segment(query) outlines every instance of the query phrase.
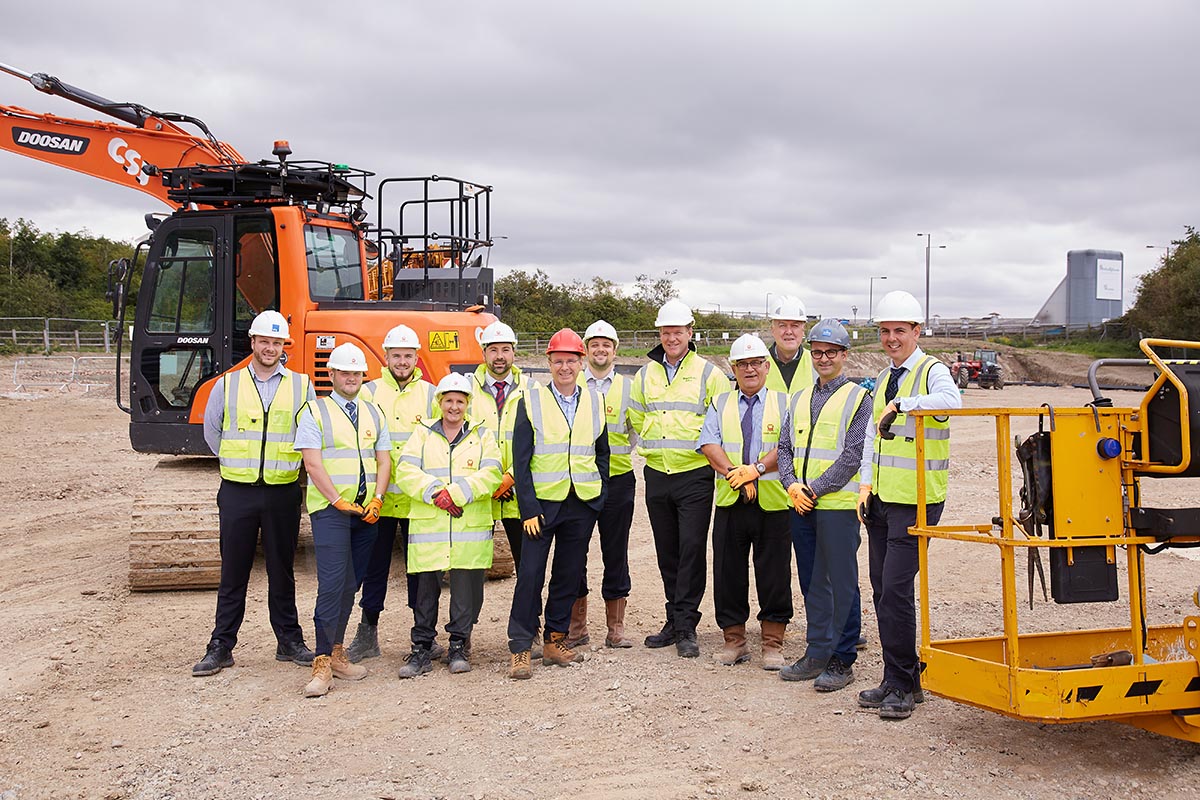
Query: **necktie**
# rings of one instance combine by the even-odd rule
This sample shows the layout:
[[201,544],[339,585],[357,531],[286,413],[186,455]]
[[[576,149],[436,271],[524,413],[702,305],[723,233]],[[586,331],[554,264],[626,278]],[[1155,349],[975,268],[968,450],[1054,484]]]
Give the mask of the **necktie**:
[[742,460],[743,464],[751,463],[753,427],[753,410],[758,399],[757,395],[746,398],[747,408],[742,417],[741,422],[741,427],[743,444],[742,449]]
[[[367,489],[367,485],[365,471],[360,455],[359,461],[360,471],[357,497],[355,502],[360,504],[366,499]],[[358,416],[356,403],[352,401],[348,401],[345,406],[346,412],[353,426],[357,431],[358,423]]]
[[890,377],[885,392],[885,402],[890,402],[895,399],[898,392],[901,376],[906,369],[903,367],[892,367]]
[[498,381],[494,383],[495,389],[495,400],[498,413],[502,411],[505,402],[506,394],[506,381]]

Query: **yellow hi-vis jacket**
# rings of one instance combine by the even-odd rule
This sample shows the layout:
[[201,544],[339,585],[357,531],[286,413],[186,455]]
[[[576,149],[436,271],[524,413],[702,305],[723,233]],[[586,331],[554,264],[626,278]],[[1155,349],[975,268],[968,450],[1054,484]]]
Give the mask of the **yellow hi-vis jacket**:
[[[895,434],[894,440],[885,440],[876,434],[874,441],[874,481],[873,492],[886,502],[913,505],[917,504],[916,469],[915,419],[901,412],[889,429]],[[949,417],[925,416],[924,424],[926,503],[944,502],[947,493],[950,441]],[[926,354],[904,377],[898,389],[897,399],[928,393],[928,372],[938,360]],[[877,422],[887,404],[885,390],[890,377],[890,368],[885,367],[877,379],[873,408],[873,420]]]
[[[362,502],[367,503],[375,496],[377,468],[375,453],[375,443],[379,436],[383,416],[381,410],[371,402],[356,397],[358,412],[358,428],[352,425],[345,411],[331,397],[322,397],[308,404],[322,436],[321,458],[323,466],[341,497],[353,503],[358,495],[360,468],[366,479],[367,493]],[[307,495],[307,509],[310,514],[329,506],[330,502],[324,497],[313,482],[309,481]]]
[[[714,408],[720,416],[722,447],[732,464],[738,465],[742,464],[742,450],[743,446],[739,400],[740,392],[735,390],[719,396],[713,400]],[[777,449],[788,398],[785,393],[767,389],[762,398],[763,407],[762,432],[762,451],[757,454],[756,461],[761,461],[764,456]],[[773,471],[763,474],[757,481],[757,504],[765,511],[785,510],[790,507],[790,500],[779,479],[779,472]],[[715,479],[716,487],[716,506],[729,507],[738,501],[740,492],[732,489],[724,475],[717,474]]]
[[595,442],[604,429],[603,402],[599,393],[585,386],[580,388],[573,424],[569,424],[551,389],[539,384],[527,389],[525,395],[526,410],[533,433],[533,454],[529,463],[538,500],[564,501],[573,485],[577,496],[585,502],[600,496],[603,486],[596,459]]
[[264,483],[274,485],[294,483],[297,479],[302,462],[302,454],[294,448],[298,413],[309,397],[310,383],[307,375],[284,369],[269,410],[264,408],[252,374],[248,374],[252,368],[248,367],[224,375],[224,416],[218,455],[221,478],[240,483],[254,483],[261,478]]
[[[512,385],[507,386],[503,411],[497,412],[495,399],[487,388],[487,367],[481,364],[472,375],[475,382],[471,396],[467,416],[471,423],[484,426],[492,430],[497,439],[501,454],[501,472],[512,472],[512,444],[517,402],[530,386],[539,385],[534,380],[524,377],[519,367],[512,367],[507,382]],[[508,501],[493,501],[493,515],[496,519],[507,518],[520,519],[520,514],[514,492],[513,499]]]
[[380,378],[363,385],[360,395],[364,400],[374,402],[384,413],[393,447],[392,472],[390,483],[383,497],[382,516],[405,518],[409,515],[410,499],[399,487],[399,455],[408,439],[416,428],[439,417],[441,413],[436,401],[436,386],[422,379],[421,369],[415,369],[410,381],[401,389],[392,373],[385,368]]
[[[632,471],[632,447],[630,434],[632,423],[629,418],[629,412],[631,405],[632,381],[614,369],[611,373],[611,382],[608,390],[603,396],[606,427],[610,449],[609,477],[625,474]],[[586,374],[581,372],[577,383],[586,390],[588,388]]]
[[802,348],[799,360],[791,381],[785,384],[778,364],[773,356],[770,357],[771,368],[767,375],[765,387],[778,391],[784,392],[789,395],[793,395],[800,390],[811,387],[814,382],[814,373],[811,355],[809,351]]
[[[857,410],[870,394],[861,386],[849,380],[841,386],[827,399],[814,423],[811,418],[812,396],[811,386],[793,396],[789,409],[789,416],[793,449],[793,469],[798,481],[808,485],[832,466],[844,449],[846,435]],[[816,508],[832,510],[856,509],[858,501],[859,482],[856,477],[840,489],[818,497]]]
[[661,360],[662,348],[658,347],[650,353],[651,361],[641,368],[632,383],[630,416],[638,436],[638,452],[645,457],[647,467],[670,475],[709,466],[706,457],[695,451],[709,404],[718,396],[730,391],[730,382],[715,366],[691,349],[686,353],[680,363],[673,380],[668,381],[665,367]]
[[[453,449],[442,432],[422,424],[413,431],[399,457],[398,481],[410,498],[407,568],[410,573],[438,571],[450,569],[487,569],[493,562],[493,523],[491,495],[499,485],[501,476],[499,447],[491,430],[467,423],[469,427]],[[463,515],[457,519],[433,504],[431,499],[443,489],[447,489],[455,504],[463,509]]]

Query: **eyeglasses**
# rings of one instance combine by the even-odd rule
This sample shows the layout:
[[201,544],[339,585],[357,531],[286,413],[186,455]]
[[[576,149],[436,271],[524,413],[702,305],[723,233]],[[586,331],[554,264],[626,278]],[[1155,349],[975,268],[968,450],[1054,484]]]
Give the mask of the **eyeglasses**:
[[764,368],[766,364],[766,359],[752,359],[750,360],[740,360],[736,362],[735,366],[742,369],[751,369],[758,370]]
[[811,355],[814,360],[833,360],[836,356],[844,351],[840,349],[819,350],[813,349],[810,351]]

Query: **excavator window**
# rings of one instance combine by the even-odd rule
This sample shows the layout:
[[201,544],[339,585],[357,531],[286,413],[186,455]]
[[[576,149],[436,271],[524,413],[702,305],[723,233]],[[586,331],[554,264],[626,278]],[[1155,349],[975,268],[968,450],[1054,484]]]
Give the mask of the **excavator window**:
[[146,330],[152,333],[212,333],[214,324],[214,296],[215,264],[213,255],[214,233],[211,228],[172,231],[154,268],[154,294]]
[[269,214],[250,216],[236,216],[234,222],[235,274],[236,290],[232,338],[232,363],[236,363],[250,353],[249,328],[255,316],[265,310],[279,310],[279,268],[273,221]]
[[352,230],[310,225],[305,227],[305,240],[310,296],[313,301],[332,300],[365,300],[359,241]]

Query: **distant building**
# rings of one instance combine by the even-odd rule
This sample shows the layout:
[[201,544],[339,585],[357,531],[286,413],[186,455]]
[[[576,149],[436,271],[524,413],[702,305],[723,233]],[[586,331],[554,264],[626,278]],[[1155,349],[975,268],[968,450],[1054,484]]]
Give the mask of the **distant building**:
[[1117,251],[1095,250],[1070,250],[1067,255],[1067,273],[1033,320],[1039,325],[1077,327],[1095,326],[1123,314],[1123,253]]

